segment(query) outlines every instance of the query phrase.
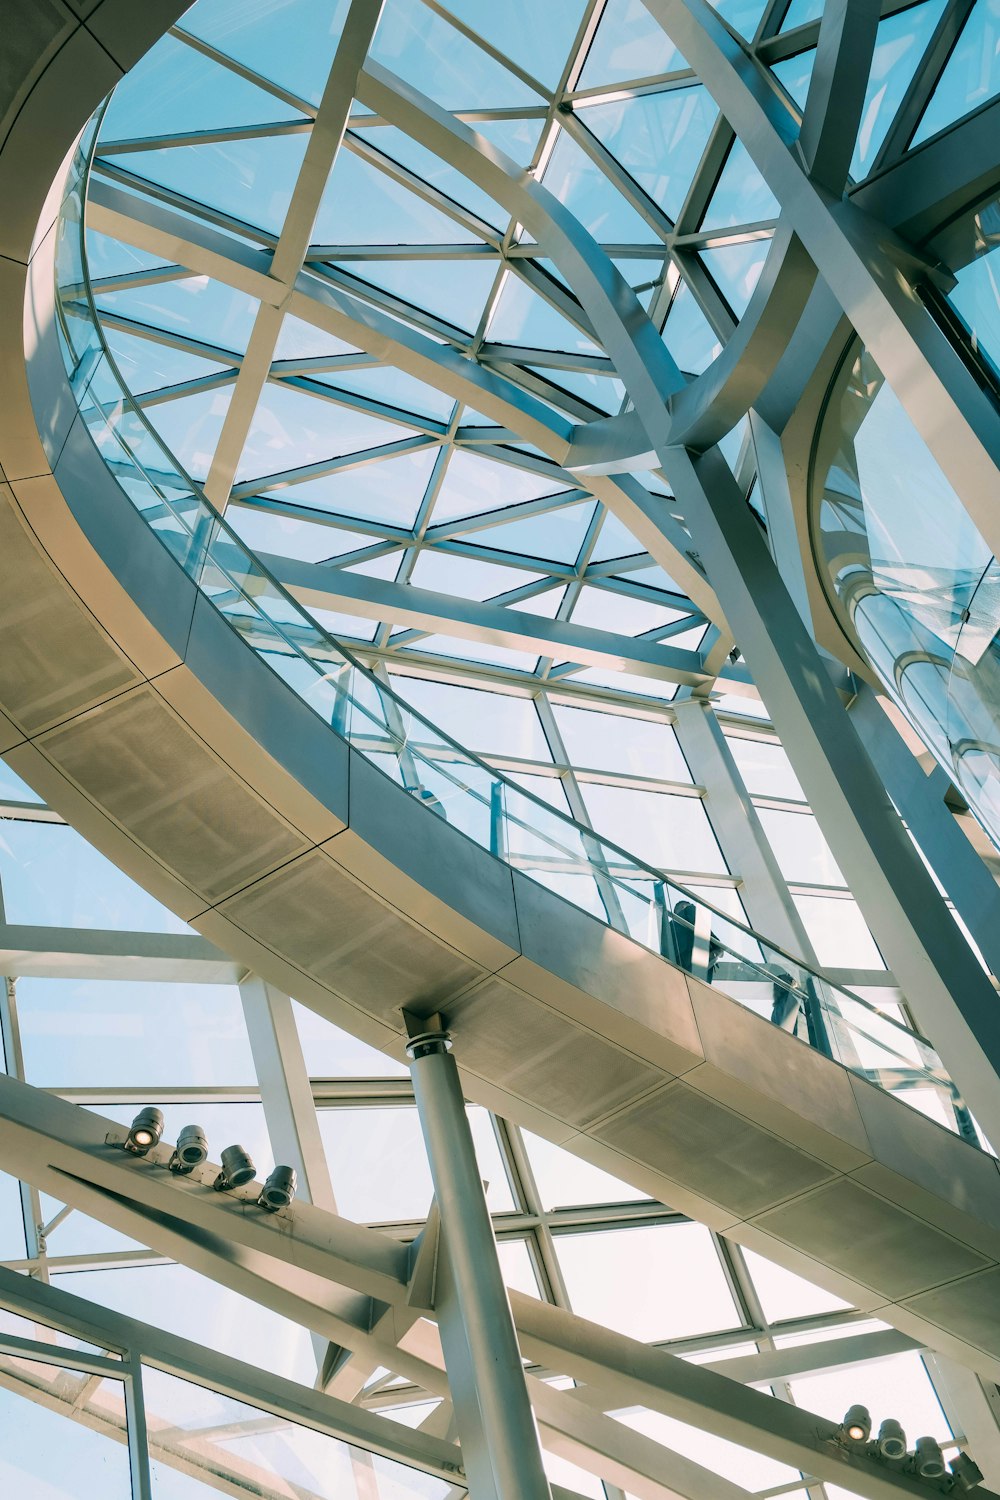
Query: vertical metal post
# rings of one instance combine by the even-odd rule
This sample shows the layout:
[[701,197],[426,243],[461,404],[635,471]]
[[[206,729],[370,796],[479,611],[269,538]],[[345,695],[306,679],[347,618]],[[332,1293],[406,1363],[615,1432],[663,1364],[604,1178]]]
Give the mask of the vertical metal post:
[[133,1500],[151,1500],[151,1480],[140,1352],[136,1347],[129,1347],[126,1359],[126,1375],[124,1387],[128,1449]]
[[492,1487],[499,1500],[551,1500],[509,1303],[503,1280],[456,1065],[447,1032],[424,1019],[408,1018],[410,1037],[407,1047],[416,1101],[438,1206],[449,1272],[468,1356],[462,1363],[474,1389],[483,1443],[492,1473]]

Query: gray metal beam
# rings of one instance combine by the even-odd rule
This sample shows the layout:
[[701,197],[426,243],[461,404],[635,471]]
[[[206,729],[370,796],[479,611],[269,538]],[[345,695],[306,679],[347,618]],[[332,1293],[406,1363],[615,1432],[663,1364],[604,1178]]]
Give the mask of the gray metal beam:
[[[166,1171],[171,1148],[163,1143],[140,1160],[120,1149],[126,1131],[101,1118],[10,1078],[0,1078],[0,1135],[6,1164],[47,1191],[347,1348],[369,1355],[433,1394],[448,1394],[437,1332],[426,1319],[414,1320],[433,1288],[417,1284],[413,1250],[382,1233],[365,1230],[303,1202],[272,1216],[254,1207],[256,1186],[211,1192],[216,1167],[198,1168],[187,1178]],[[890,1471],[837,1442],[837,1424],[778,1401],[705,1368],[630,1339],[515,1291],[509,1297],[523,1355],[607,1392],[610,1409],[638,1404],[673,1416],[823,1478],[847,1483],[867,1500],[893,1500],[925,1493],[918,1479]],[[561,1391],[545,1396],[544,1425],[579,1442],[579,1414]],[[403,1342],[395,1346],[391,1337],[393,1309],[401,1310]],[[605,1473],[609,1457],[596,1452],[590,1460],[592,1472]],[[675,1456],[664,1450],[667,1468]],[[647,1492],[662,1500],[662,1489]]]
[[711,681],[699,652],[532,614],[492,602],[481,602],[362,574],[346,569],[327,567],[261,552],[260,560],[305,607],[338,610],[371,620],[390,621],[395,628],[407,627],[540,655],[548,655],[650,678],[693,686],[707,685]]

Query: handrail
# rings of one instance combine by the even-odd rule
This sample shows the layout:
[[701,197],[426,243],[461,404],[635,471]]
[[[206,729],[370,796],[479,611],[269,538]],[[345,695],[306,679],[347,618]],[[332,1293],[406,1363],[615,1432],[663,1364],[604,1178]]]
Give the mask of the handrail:
[[90,280],[85,239],[86,192],[104,110],[100,110],[84,133],[75,156],[59,221],[56,267],[57,323],[65,364],[84,423],[120,487],[174,557],[245,641],[338,733],[418,800],[497,857],[853,1070],[908,1100],[919,1093],[928,1113],[978,1147],[977,1127],[928,1041],[866,1001],[832,983],[800,960],[675,881],[505,777],[426,719],[322,628],[254,555],[168,450],[133,397],[106,343]]

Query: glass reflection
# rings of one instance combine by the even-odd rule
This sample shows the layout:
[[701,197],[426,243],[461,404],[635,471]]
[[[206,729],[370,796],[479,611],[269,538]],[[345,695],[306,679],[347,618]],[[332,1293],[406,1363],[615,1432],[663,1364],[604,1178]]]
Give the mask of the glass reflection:
[[844,361],[821,431],[815,475],[814,526],[833,603],[844,627],[878,675],[884,687],[952,777],[994,840],[1000,842],[1000,689],[997,634],[1000,629],[1000,568],[958,497],[869,354],[855,346]]

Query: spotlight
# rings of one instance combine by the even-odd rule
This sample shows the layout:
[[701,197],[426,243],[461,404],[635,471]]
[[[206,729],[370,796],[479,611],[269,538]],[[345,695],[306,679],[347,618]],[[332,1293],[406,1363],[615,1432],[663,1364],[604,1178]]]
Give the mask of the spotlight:
[[867,1442],[871,1432],[871,1418],[868,1409],[858,1403],[850,1407],[843,1420],[842,1427],[842,1432],[850,1442],[859,1445]]
[[257,1201],[259,1206],[269,1212],[276,1212],[290,1205],[296,1192],[297,1180],[295,1169],[288,1166],[275,1166],[268,1177]]
[[922,1436],[916,1440],[913,1464],[916,1474],[923,1478],[936,1479],[944,1477],[946,1470],[942,1452],[936,1440],[930,1436]]
[[157,1107],[146,1107],[135,1116],[124,1144],[124,1149],[138,1156],[145,1156],[159,1141],[162,1135],[164,1124],[163,1114]]
[[176,1173],[187,1174],[206,1160],[208,1155],[207,1141],[204,1130],[199,1125],[187,1125],[179,1133],[175,1149],[169,1164],[171,1170]]
[[966,1452],[960,1451],[950,1459],[949,1467],[957,1488],[968,1491],[976,1487],[983,1479],[983,1474],[979,1467]]
[[888,1460],[900,1460],[905,1457],[907,1449],[906,1437],[901,1425],[896,1419],[886,1418],[880,1425],[877,1447],[879,1456]]
[[221,1163],[222,1169],[214,1184],[216,1191],[225,1191],[245,1184],[253,1180],[256,1174],[255,1166],[249,1154],[239,1145],[231,1145],[221,1152]]

